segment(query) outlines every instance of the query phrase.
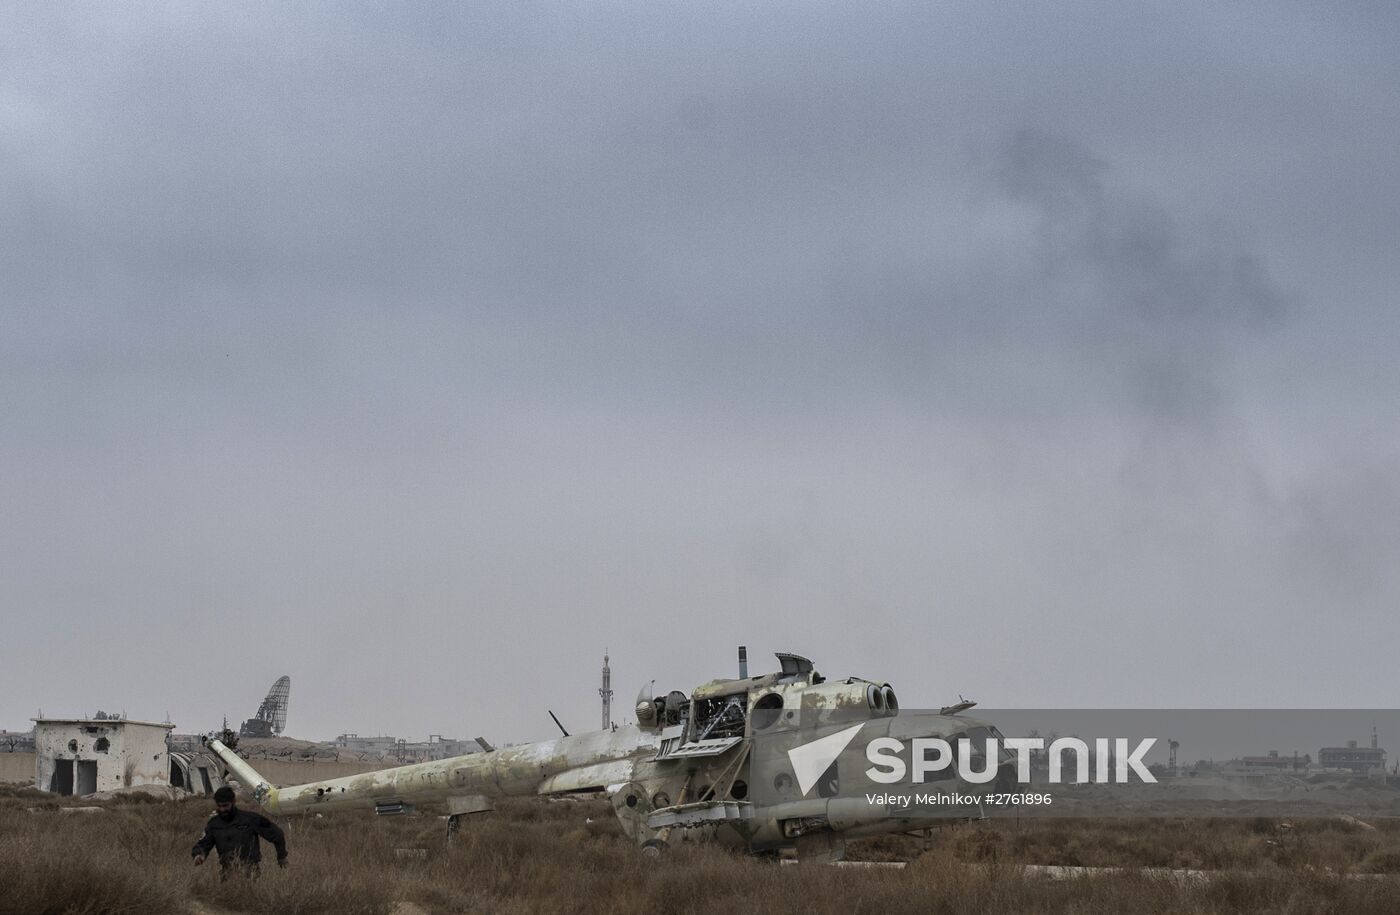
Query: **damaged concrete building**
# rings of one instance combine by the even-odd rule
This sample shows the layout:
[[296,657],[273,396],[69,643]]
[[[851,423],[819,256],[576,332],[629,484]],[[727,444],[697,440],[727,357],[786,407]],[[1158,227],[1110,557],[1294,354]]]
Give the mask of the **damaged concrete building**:
[[224,768],[213,755],[204,752],[171,751],[170,756],[169,784],[173,787],[198,795],[212,795],[215,790],[224,784]]
[[171,763],[166,737],[174,725],[117,718],[35,718],[35,783],[40,789],[63,795],[83,795],[144,785],[169,785],[171,781]]

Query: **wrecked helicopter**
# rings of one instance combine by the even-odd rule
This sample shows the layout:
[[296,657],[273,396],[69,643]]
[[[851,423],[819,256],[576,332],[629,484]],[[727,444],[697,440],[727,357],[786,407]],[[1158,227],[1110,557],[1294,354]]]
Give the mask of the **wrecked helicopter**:
[[[287,787],[274,787],[217,738],[208,744],[252,796],[271,814],[371,808],[381,815],[409,812],[416,803],[444,803],[450,836],[470,815],[492,810],[494,800],[505,797],[606,794],[626,834],[647,853],[657,854],[672,843],[710,838],[760,855],[792,848],[803,862],[839,861],[850,838],[924,829],[950,817],[967,818],[968,810],[909,813],[873,798],[859,776],[867,764],[852,736],[941,737],[956,742],[959,737],[997,734],[988,723],[961,714],[975,703],[965,702],[933,712],[903,713],[891,686],[859,678],[826,679],[801,655],[778,653],[779,671],[750,677],[741,647],[739,678],[708,681],[689,694],[642,689],[634,708],[636,723],[445,759]],[[1016,777],[1010,756],[1003,754],[982,764],[995,770],[998,783]]]

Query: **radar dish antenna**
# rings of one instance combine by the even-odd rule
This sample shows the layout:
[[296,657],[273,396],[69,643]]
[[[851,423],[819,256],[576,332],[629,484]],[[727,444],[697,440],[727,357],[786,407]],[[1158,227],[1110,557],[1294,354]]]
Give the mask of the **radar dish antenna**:
[[276,680],[265,697],[254,717],[245,721],[240,729],[241,736],[250,737],[260,737],[279,736],[285,730],[290,687],[290,677],[285,675]]

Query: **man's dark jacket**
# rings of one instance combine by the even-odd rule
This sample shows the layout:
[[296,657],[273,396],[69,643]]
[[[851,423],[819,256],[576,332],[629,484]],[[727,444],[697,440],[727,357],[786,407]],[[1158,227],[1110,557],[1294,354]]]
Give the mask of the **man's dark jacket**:
[[217,849],[222,867],[227,867],[236,863],[250,865],[261,861],[259,838],[266,839],[275,847],[279,861],[287,857],[287,852],[283,830],[262,814],[235,808],[232,817],[226,820],[217,814],[208,821],[203,836],[193,847],[192,856],[203,855],[207,857],[211,849]]

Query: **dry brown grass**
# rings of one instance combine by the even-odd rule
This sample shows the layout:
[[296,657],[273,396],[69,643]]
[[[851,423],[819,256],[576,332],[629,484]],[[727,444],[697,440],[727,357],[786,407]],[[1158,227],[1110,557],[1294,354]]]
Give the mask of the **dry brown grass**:
[[[512,802],[472,820],[450,847],[443,842],[443,821],[428,815],[377,819],[368,814],[284,819],[293,866],[284,872],[267,865],[260,880],[219,882],[217,867],[193,868],[188,852],[210,810],[207,800],[172,803],[112,801],[98,814],[62,813],[72,802],[33,792],[0,791],[0,913],[152,913],[193,911],[235,913],[391,913],[399,903],[412,903],[429,912],[711,913],[721,911],[807,912],[1062,913],[1400,913],[1400,878],[1352,879],[1347,874],[1365,871],[1395,873],[1400,865],[1400,827],[1385,822],[1374,832],[1338,823],[1307,822],[1290,831],[1252,820],[1184,821],[1034,821],[971,824],[941,831],[931,839],[885,838],[856,846],[852,857],[910,860],[905,870],[862,870],[779,866],[712,846],[678,847],[659,860],[644,859],[622,835],[606,803]],[[1172,881],[1134,870],[1058,882],[1016,870],[1017,863],[1209,868],[1223,872],[1210,880]],[[399,855],[397,849],[423,849],[422,857]]]
[[1142,867],[1214,870],[1296,870],[1309,868],[1344,873],[1384,873],[1400,875],[1400,820],[1377,820],[1375,831],[1337,820],[1300,820],[1287,825],[1272,819],[1225,818],[1215,819],[1063,819],[976,822],[938,831],[930,842],[895,836],[876,839],[854,847],[851,856],[871,860],[908,860],[926,850],[969,862],[999,861],[1032,864],[1096,867]]

